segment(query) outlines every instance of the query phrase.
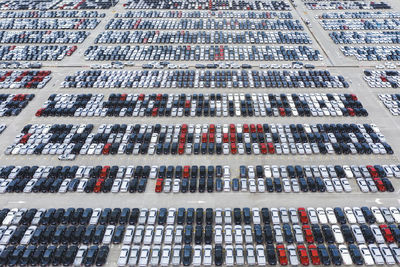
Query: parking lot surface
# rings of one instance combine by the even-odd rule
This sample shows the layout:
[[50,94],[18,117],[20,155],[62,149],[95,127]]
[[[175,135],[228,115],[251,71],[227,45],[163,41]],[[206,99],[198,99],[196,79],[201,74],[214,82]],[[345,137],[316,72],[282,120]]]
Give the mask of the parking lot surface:
[[[1,111],[0,156],[0,263],[16,261],[17,265],[33,255],[31,264],[57,260],[56,253],[69,253],[64,265],[96,264],[110,266],[139,266],[198,265],[263,265],[276,263],[294,265],[328,260],[333,263],[374,265],[400,263],[399,250],[400,166],[400,98],[398,94],[400,61],[399,34],[400,2],[395,0],[371,1],[268,0],[156,1],[127,0],[111,1],[33,0],[21,1],[0,1],[0,106]],[[170,231],[182,233],[186,239],[172,241]],[[72,237],[59,242],[56,236],[68,231]],[[270,223],[263,220],[266,213],[272,217]],[[361,257],[347,255],[358,251]],[[181,223],[182,213],[189,214]],[[346,214],[343,223],[340,211]]]

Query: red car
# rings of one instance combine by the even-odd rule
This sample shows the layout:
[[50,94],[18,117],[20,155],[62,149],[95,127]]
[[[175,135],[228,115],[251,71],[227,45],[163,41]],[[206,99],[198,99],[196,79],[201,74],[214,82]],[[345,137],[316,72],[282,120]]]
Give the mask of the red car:
[[300,207],[299,209],[298,207],[298,212],[300,219],[301,223],[304,224],[308,224],[309,222],[308,218],[307,213],[304,208]]
[[93,190],[93,192],[98,193],[101,191],[102,186],[104,182],[104,179],[101,178],[100,177],[97,181]]
[[215,141],[215,134],[214,133],[210,133],[209,136],[209,143],[214,143]]
[[379,177],[379,175],[375,168],[371,165],[367,165],[366,167],[370,173],[373,178],[375,178]]
[[275,149],[273,143],[267,143],[268,151],[269,154],[274,154],[275,153]]
[[386,242],[391,243],[395,242],[394,241],[394,237],[391,231],[388,227],[387,225],[383,224],[379,226],[382,233],[384,237]]
[[285,109],[281,107],[281,108],[278,109],[279,111],[280,116],[286,116]]
[[188,128],[187,124],[182,124],[181,131],[181,133],[187,133]]
[[355,113],[353,109],[351,108],[347,108],[348,112],[350,116],[355,116]]
[[107,155],[109,154],[111,146],[111,143],[107,143],[103,148],[102,154]]
[[43,114],[42,113],[45,109],[46,108],[41,108],[38,110],[37,111],[35,114],[35,116],[39,117]]
[[189,178],[190,170],[190,166],[186,165],[185,167],[184,165],[183,174],[183,178]]
[[30,133],[25,134],[20,140],[19,143],[26,144],[32,134]]
[[308,246],[309,255],[311,259],[311,263],[314,265],[320,265],[321,263],[318,252],[316,245],[312,244]]
[[162,192],[163,184],[163,180],[162,178],[158,178],[156,182],[155,191],[155,192],[159,193]]
[[268,150],[267,151],[267,147],[265,143],[261,143],[260,145],[260,149],[262,154],[267,154]]
[[256,126],[254,124],[250,124],[250,129],[251,133],[255,133],[256,131]]
[[313,235],[311,229],[309,225],[303,225],[302,228],[306,242],[310,244],[315,242],[314,241]]
[[288,260],[286,252],[284,245],[280,244],[278,245],[276,245],[277,254],[279,261],[280,265],[288,265]]
[[178,150],[178,154],[180,155],[184,154],[185,147],[184,143],[179,143]]
[[374,181],[377,187],[380,192],[385,192],[386,190],[386,188],[383,183],[381,179],[382,178],[373,178]]
[[235,133],[231,133],[230,136],[230,141],[231,143],[235,143],[236,141],[236,134]]
[[261,124],[257,124],[257,132],[259,133],[263,133],[263,126]]
[[223,143],[228,143],[229,142],[229,138],[228,133],[224,133],[223,136]]
[[207,143],[208,141],[208,137],[207,133],[203,133],[202,136],[202,143]]
[[230,133],[236,133],[236,128],[234,124],[230,124]]
[[297,246],[297,249],[301,264],[305,266],[308,266],[310,261],[309,260],[309,259],[306,248],[304,245],[301,244]]
[[244,124],[243,127],[243,133],[249,133],[249,128],[248,124]]
[[236,154],[237,152],[237,148],[236,143],[231,143],[231,154]]
[[180,143],[185,143],[186,141],[186,134],[185,133],[181,133],[180,138]]
[[100,178],[107,178],[108,175],[110,170],[110,166],[104,166],[101,171],[100,174]]

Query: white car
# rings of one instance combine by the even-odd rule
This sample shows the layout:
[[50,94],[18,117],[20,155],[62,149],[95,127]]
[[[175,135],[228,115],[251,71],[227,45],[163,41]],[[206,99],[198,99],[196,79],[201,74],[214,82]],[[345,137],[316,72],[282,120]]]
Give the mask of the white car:
[[165,267],[169,266],[171,256],[171,252],[172,248],[170,245],[164,245],[162,250],[160,262],[160,266]]
[[81,266],[85,257],[88,247],[85,245],[81,245],[79,248],[74,260],[74,266]]
[[346,245],[340,245],[339,244],[338,249],[342,258],[343,264],[346,265],[352,265],[353,263],[351,256],[348,249]]
[[366,245],[359,245],[359,249],[364,260],[364,264],[367,265],[374,265],[375,263],[370,251]]
[[115,230],[115,226],[113,225],[108,225],[106,229],[103,237],[102,242],[105,245],[109,245],[111,243],[113,235],[114,235]]
[[121,249],[119,257],[117,263],[118,266],[122,266],[121,267],[126,265],[128,261],[130,250],[130,246],[128,245],[123,245]]

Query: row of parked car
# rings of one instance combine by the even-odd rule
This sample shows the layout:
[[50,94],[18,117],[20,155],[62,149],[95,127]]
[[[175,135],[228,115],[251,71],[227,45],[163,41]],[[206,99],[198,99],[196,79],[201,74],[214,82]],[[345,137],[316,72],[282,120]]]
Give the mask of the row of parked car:
[[[135,192],[142,193],[146,191],[147,183],[148,182],[147,175],[148,175],[147,168],[150,166],[145,166],[146,168],[141,168],[143,173],[141,177],[131,178],[98,178],[94,177],[88,178],[63,178],[59,177],[53,178],[54,177],[30,178],[0,179],[0,194],[9,193],[68,193],[72,192],[83,193],[110,193],[108,192],[117,193],[137,193]],[[96,165],[95,170],[98,169]]]
[[396,44],[400,43],[400,32],[393,31],[387,32],[366,32],[362,33],[358,32],[335,32],[329,33],[329,35],[335,44],[354,44],[352,43],[359,44]]
[[299,20],[287,19],[264,19],[260,20],[256,19],[216,19],[212,18],[204,19],[182,19],[178,20],[174,19],[162,19],[148,18],[144,19],[140,18],[136,19],[126,19],[116,18],[110,20],[106,26],[106,29],[113,30],[118,29],[133,30],[213,30],[223,30],[226,32],[230,30],[303,30],[304,28]]
[[22,18],[24,19],[16,18],[6,19],[0,20],[0,29],[5,30],[58,30],[62,29],[77,30],[90,30],[95,29],[100,22],[100,20],[95,18],[74,18],[70,19],[56,18],[52,19],[46,18],[47,19],[42,18],[38,19],[34,18]]
[[0,43],[6,44],[9,43],[14,43],[47,44],[82,43],[89,35],[89,31],[0,31]]
[[83,245],[79,247],[75,245],[68,246],[62,245],[58,247],[53,245],[45,246],[47,245],[40,245],[36,246],[32,245],[27,246],[22,245],[18,246],[1,246],[0,263],[3,265],[15,266],[40,265],[46,266],[51,264],[55,266],[61,265],[65,266],[80,265],[91,266],[95,264],[98,266],[102,266],[106,264],[109,251],[109,246],[101,246],[101,247],[94,245],[90,247]]
[[313,10],[344,10],[349,9],[356,10],[360,9],[364,10],[379,9],[391,9],[392,7],[388,4],[387,3],[382,1],[380,2],[375,2],[353,1],[326,1],[316,0],[318,1],[312,0],[303,0],[304,3],[307,8]]
[[[181,177],[186,175],[187,167],[177,166],[175,171],[175,166],[149,166],[144,166],[51,166],[5,166],[1,168],[1,174],[0,193],[18,193],[22,192],[27,193],[52,192],[50,193],[83,192],[89,193],[93,192],[97,193],[101,192],[105,193],[110,192],[116,193],[121,192],[140,193],[146,191],[147,179],[168,179],[173,176],[178,177],[180,172]],[[215,174],[216,179],[220,179],[223,175],[226,179],[230,175],[229,166],[208,166],[207,171],[207,177],[212,180]],[[190,171],[191,178],[197,178],[198,174],[201,180],[205,174],[205,166],[195,166]]]
[[228,11],[209,12],[195,11],[188,10],[186,11],[164,10],[130,10],[123,13],[116,13],[115,16],[117,18],[181,18],[209,18],[213,17],[222,18],[231,18],[254,19],[292,19],[293,17],[292,12],[278,12],[260,11],[256,12],[252,11],[234,11],[236,12]]
[[400,46],[360,46],[356,47],[352,46],[342,46],[340,49],[345,56],[349,57],[351,56],[355,58],[360,61],[400,61]]
[[0,94],[0,117],[9,116],[17,116],[28,104],[35,96],[34,94]]
[[[179,265],[185,255],[177,245],[186,245],[185,249],[191,256],[185,258],[191,263],[196,263],[200,252],[200,262],[206,265],[212,264],[213,257],[208,259],[208,254],[215,248],[226,246],[221,252],[221,264],[227,259],[235,258],[237,265],[243,255],[243,264],[255,264],[261,257],[256,258],[251,252],[254,244],[258,245],[259,255],[264,251],[264,243],[275,261],[289,257],[290,261],[305,261],[308,251],[302,247],[303,242],[308,245],[311,260],[315,265],[330,259],[328,255],[320,252],[327,248],[322,243],[327,242],[330,253],[336,247],[328,245],[335,243],[341,247],[340,254],[331,253],[331,258],[341,263],[341,259],[351,265],[350,255],[346,251],[346,244],[359,254],[350,253],[351,257],[356,257],[362,264],[364,259],[367,265],[386,260],[391,264],[390,258],[399,259],[399,249],[392,241],[399,239],[399,230],[394,223],[400,220],[399,210],[394,207],[387,208],[367,207],[347,207],[343,208],[297,208],[270,208],[259,208],[211,209],[174,208],[166,209],[147,208],[137,209],[120,208],[110,209],[73,208],[63,209],[3,209],[0,213],[2,224],[2,243],[20,244],[27,247],[18,247],[25,251],[34,248],[34,244],[44,246],[48,245],[59,246],[51,253],[35,253],[53,261],[60,261],[59,253],[66,258],[79,259],[85,258],[85,253],[79,253],[79,258],[73,253],[66,253],[68,243],[71,247],[81,243],[81,250],[87,250],[87,244],[124,244],[117,264],[127,264],[134,265],[140,262],[146,267],[151,257],[153,264],[161,252],[150,254],[150,245],[155,245],[154,250],[160,249],[157,244],[164,245],[163,251],[170,249],[156,264],[172,264]],[[7,254],[3,244],[0,256],[1,261],[21,260],[17,257],[10,257],[16,249],[12,245]],[[298,250],[286,256],[285,242],[289,253],[293,242],[297,242]],[[234,243],[236,253],[228,253]],[[145,244],[142,248],[147,253],[139,253],[141,244]],[[239,253],[246,245],[247,253]],[[169,246],[174,245],[174,254]],[[278,252],[275,255],[275,241]],[[196,253],[192,253],[194,243]],[[385,251],[383,257],[379,250]],[[14,253],[20,256],[26,253]],[[200,247],[205,243],[204,250]],[[314,243],[319,244],[318,250]],[[227,264],[232,264],[228,259]],[[346,221],[353,225],[347,225]],[[355,241],[358,245],[352,245]]]
[[[357,184],[360,188],[361,192],[393,192],[394,188],[383,169],[380,165],[359,167],[354,165],[350,166],[328,166],[328,168],[322,165],[318,166],[304,166],[304,174],[302,166],[267,166],[247,166],[240,166],[240,177],[231,179],[228,177],[218,178],[214,181],[213,177],[201,177],[197,182],[197,177],[187,176],[188,179],[182,179],[181,171],[183,167],[177,166],[178,175],[174,176],[160,177],[156,180],[155,192],[176,193],[180,192],[185,193],[189,191],[193,193],[197,191],[197,183],[199,192],[206,192],[238,191],[255,193],[258,192],[284,192],[288,193],[292,192],[296,193],[303,192],[351,192],[352,188],[347,178],[356,178]],[[399,176],[398,166],[393,165],[389,166],[385,165],[391,178],[393,175],[392,166]],[[376,170],[378,169],[384,173],[380,176]],[[168,166],[169,170],[173,171],[174,166]],[[190,167],[185,166],[189,172]],[[327,172],[331,170],[335,172]]]
[[52,154],[79,154],[83,155],[100,154],[196,154],[271,154],[341,154],[393,154],[392,149],[376,126],[367,124],[327,124],[299,125],[251,124],[230,124],[218,125],[210,124],[196,125],[190,124],[174,125],[120,124],[100,125],[96,134],[92,133],[93,125],[61,125],[29,124],[24,127],[13,143],[7,147],[5,154]]
[[41,61],[58,61],[62,60],[66,56],[71,56],[77,48],[77,46],[72,46],[62,45],[64,46],[56,45],[45,45],[41,46],[35,45],[25,45],[21,46],[9,45],[5,45],[0,48],[0,60],[5,60],[9,61],[12,60],[16,60],[23,61],[21,60],[34,61],[38,60]]
[[45,71],[23,70],[5,70],[0,72],[0,88],[7,89],[30,88],[36,88],[40,89],[44,87],[51,79],[51,71]]
[[[335,192],[339,193],[346,192],[351,192],[352,188],[347,178],[325,178],[323,179],[319,178],[289,178],[248,178],[216,178],[215,180],[211,178],[193,178],[187,179],[173,178],[158,178],[155,187],[155,192],[158,193],[164,192],[165,193],[194,193],[198,192],[202,193],[206,192],[210,193],[215,192],[237,192],[264,193],[266,192],[271,193],[275,192],[279,193],[283,192],[287,193],[312,192],[327,192],[331,193]],[[390,181],[386,179],[388,182],[388,187],[393,191],[395,191]],[[384,190],[386,191],[386,187],[384,186]]]
[[398,249],[397,245],[392,244],[388,245],[384,244],[377,245],[373,244],[368,245],[341,245],[337,246],[332,244],[326,246],[322,244],[316,245],[286,245],[281,244],[275,245],[270,244],[265,246],[261,245],[228,245],[224,246],[220,245],[194,245],[173,245],[175,246],[166,245],[162,247],[158,245],[149,246],[127,245],[123,245],[118,261],[118,266],[170,266],[170,264],[174,266],[219,266],[223,265],[228,266],[262,266],[279,264],[296,266],[301,264],[307,267],[309,264],[318,265],[322,264],[327,265],[333,264],[337,266],[344,265],[362,265],[387,264],[391,265],[396,263],[399,258],[396,254]]
[[320,23],[325,30],[382,30],[400,30],[400,19],[396,18],[391,19],[375,19],[371,20],[359,19],[338,19],[320,20]]
[[84,53],[85,60],[96,61],[108,61],[112,60],[129,61],[161,61],[169,60],[174,61],[227,61],[231,60],[238,61],[316,61],[324,60],[319,51],[307,46],[254,46],[241,47],[229,45],[211,46],[213,45],[197,45],[192,48],[191,46],[174,46],[170,45],[166,46],[157,45],[143,46],[96,46],[88,46],[88,48]]
[[144,44],[148,43],[161,44],[195,44],[199,43],[206,44],[248,44],[252,43],[261,44],[271,43],[278,44],[309,44],[312,42],[307,33],[303,32],[291,32],[285,33],[281,32],[247,31],[240,33],[228,33],[221,31],[214,32],[212,33],[204,31],[196,32],[183,31],[174,32],[170,31],[166,32],[152,31],[105,31],[97,36],[94,43],[121,43],[125,44],[130,43],[135,43]]
[[387,109],[390,111],[393,116],[397,116],[400,115],[400,95],[398,94],[379,94],[378,96],[379,98]]
[[271,165],[243,166],[245,165],[240,166],[240,178],[297,178],[311,177],[334,178],[379,178],[377,177],[386,178],[394,178],[392,177],[400,178],[400,165],[397,166],[393,164],[391,165],[342,165],[344,166],[336,165],[310,165],[301,166],[299,165],[289,165],[287,166],[283,165],[279,166],[275,165],[269,166]]
[[42,12],[45,10],[55,10],[59,9],[63,10],[74,9],[108,9],[114,6],[118,3],[118,0],[111,1],[107,1],[85,0],[84,1],[78,0],[53,0],[39,1],[31,0],[22,2],[18,2],[7,0],[0,3],[0,10],[41,10]]
[[[137,225],[149,226],[159,225],[226,225],[268,225],[295,224],[309,225],[328,224],[332,225],[337,224],[341,225],[352,224],[398,224],[400,220],[400,210],[396,207],[373,207],[346,207],[307,208],[301,207],[296,208],[290,207],[270,208],[264,207],[260,209],[256,207],[232,208],[175,208],[116,208],[112,209],[108,208],[58,208],[40,209],[32,208],[28,209],[24,208],[4,208],[0,210],[0,220],[2,226],[23,225],[28,226],[55,225]],[[398,241],[400,232],[396,229],[394,241]]]
[[263,88],[279,87],[300,88],[319,88],[323,87],[342,88],[347,88],[350,86],[343,76],[331,74],[328,70],[243,70],[216,70],[212,69],[180,70],[148,70],[143,70],[126,71],[112,70],[84,70],[75,72],[73,75],[67,75],[61,85],[62,88],[147,88],[178,88],[187,87],[192,88],[196,87],[203,88],[222,88],[226,87],[231,88],[246,88],[250,87]]
[[[394,192],[394,187],[388,178],[399,176],[399,168],[395,165],[384,165],[383,167],[379,165],[358,166],[354,165],[335,166],[331,165],[326,166],[322,165],[318,166],[275,166],[277,165],[263,167],[258,165],[254,169],[254,166],[240,166],[240,183],[244,183],[243,179],[253,179],[253,189],[249,191],[257,192],[255,187],[257,183],[257,191],[261,192],[265,192],[264,179],[268,192],[316,192],[351,192],[352,189],[347,178],[356,178],[357,184],[362,192]],[[279,178],[283,178],[281,182]]]
[[[155,192],[175,193],[198,192],[210,192],[248,191],[252,193],[261,192],[335,192],[351,192],[352,190],[347,178],[355,178],[362,192],[390,192],[394,190],[392,184],[388,178],[398,175],[398,168],[394,165],[389,166],[385,165],[365,166],[339,166],[304,166],[304,174],[302,166],[257,166],[241,167],[239,178],[230,178],[237,176],[231,174],[229,166],[164,166],[151,166],[144,166],[30,166],[3,166],[0,171],[0,193],[13,193],[49,192],[53,193],[80,192],[91,193],[106,192],[144,192],[147,184],[147,179],[157,179],[155,185]],[[337,172],[327,172],[332,169]]]
[[400,12],[394,11],[373,11],[375,12],[367,11],[356,11],[354,12],[340,12],[342,13],[334,12],[328,12],[318,16],[319,19],[383,19],[396,18],[400,18]]
[[227,94],[215,94],[210,94],[122,94],[110,94],[106,101],[103,94],[52,94],[35,115],[40,116],[66,116],[83,117],[102,116],[104,112],[106,116],[170,116],[174,117],[191,116],[294,116],[361,116],[363,112],[368,114],[354,94],[284,94]]
[[130,0],[123,4],[123,6],[128,9],[158,9],[201,10],[214,10],[212,11],[221,10],[260,10],[281,11],[290,10],[290,6],[287,2],[279,0],[258,1],[252,0],[244,0],[240,1],[234,0],[230,1],[224,0],[212,0],[208,1],[204,0],[197,0],[189,2],[185,1],[179,0],[172,2],[165,0],[160,1],[152,0],[146,1],[134,0]]
[[0,18],[101,18],[105,17],[105,13],[101,13],[97,11],[93,10],[76,10],[72,11],[56,10],[45,10],[47,11],[39,10],[31,10],[27,11],[4,11],[0,13]]
[[368,84],[371,88],[380,87],[396,88],[400,87],[400,76],[397,70],[365,70],[364,73],[364,79]]

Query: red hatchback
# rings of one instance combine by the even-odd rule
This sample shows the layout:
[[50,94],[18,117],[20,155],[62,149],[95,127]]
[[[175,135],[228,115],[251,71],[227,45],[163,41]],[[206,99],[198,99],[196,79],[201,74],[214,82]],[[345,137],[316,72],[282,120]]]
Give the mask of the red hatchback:
[[299,209],[298,207],[298,212],[300,219],[301,223],[304,224],[308,224],[309,222],[308,218],[307,213],[304,208],[300,207]]
[[288,260],[286,252],[284,245],[280,244],[276,246],[277,254],[279,261],[280,265],[288,265]]
[[300,244],[297,247],[297,249],[301,264],[305,266],[308,266],[310,261],[309,260],[309,259],[306,248],[304,245]]
[[273,143],[267,143],[268,151],[269,154],[274,154],[275,153],[275,149]]
[[310,244],[315,242],[314,241],[313,235],[311,229],[309,225],[303,225],[302,228],[306,242]]
[[381,179],[382,178],[373,178],[374,181],[377,187],[380,192],[385,192],[386,190],[386,188],[383,183]]
[[104,179],[100,178],[101,179],[98,179],[93,190],[94,193],[99,193],[101,190],[102,186],[104,182]]
[[314,265],[320,265],[321,263],[318,252],[316,245],[313,244],[308,246],[309,254],[311,259],[311,263]]
[[102,154],[107,155],[110,153],[111,143],[107,143],[104,147],[102,153]]
[[110,166],[104,166],[101,171],[100,174],[100,178],[107,178],[108,175],[110,170]]
[[367,165],[366,167],[370,173],[373,178],[375,178],[379,177],[379,175],[375,168],[371,165]]
[[261,143],[260,145],[260,149],[262,154],[267,154],[268,150],[267,151],[267,147],[265,143]]
[[388,227],[387,225],[383,224],[379,226],[380,229],[387,243],[393,243],[394,241],[394,237],[391,231]]
[[156,182],[155,192],[159,193],[162,192],[163,184],[163,180],[162,178],[158,178]]
[[231,154],[236,154],[237,152],[237,148],[236,143],[231,143]]

